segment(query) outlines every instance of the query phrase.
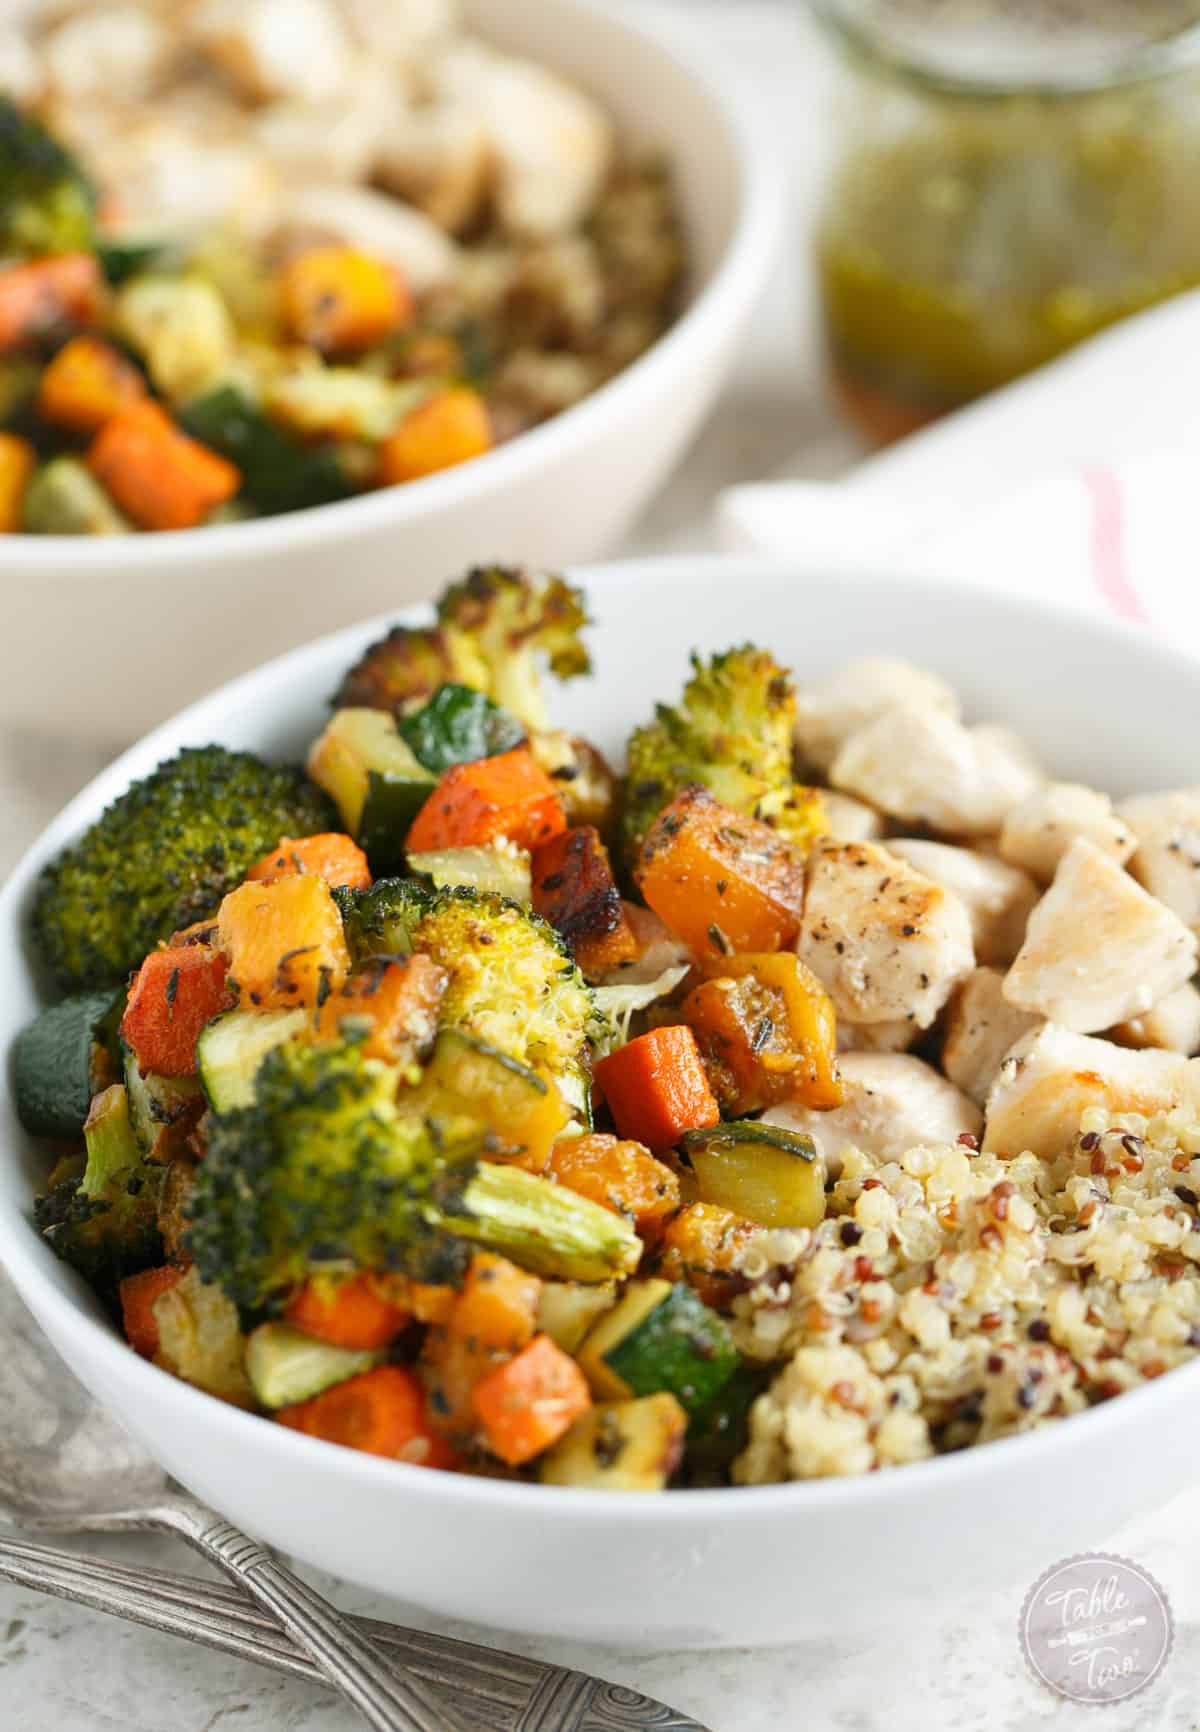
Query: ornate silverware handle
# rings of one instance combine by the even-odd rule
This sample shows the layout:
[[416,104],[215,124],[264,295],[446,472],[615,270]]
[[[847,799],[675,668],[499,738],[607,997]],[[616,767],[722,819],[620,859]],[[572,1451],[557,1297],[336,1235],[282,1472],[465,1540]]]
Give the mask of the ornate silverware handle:
[[[353,1623],[425,1680],[453,1693],[474,1732],[707,1732],[700,1723],[630,1689],[523,1657],[438,1635],[356,1618]],[[328,1681],[255,1603],[231,1587],[182,1575],[73,1554],[20,1539],[0,1538],[0,1579],[6,1579],[274,1669],[298,1680],[321,1683]]]
[[465,1732],[465,1728],[421,1682],[390,1665],[373,1641],[277,1560],[264,1547],[189,1498],[170,1498],[153,1512],[163,1525],[180,1534],[264,1606],[324,1675],[377,1732]]

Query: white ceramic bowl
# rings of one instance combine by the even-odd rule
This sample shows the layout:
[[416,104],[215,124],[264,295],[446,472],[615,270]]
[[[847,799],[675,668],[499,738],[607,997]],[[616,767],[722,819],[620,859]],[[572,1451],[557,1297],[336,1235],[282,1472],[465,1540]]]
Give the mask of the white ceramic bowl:
[[732,105],[706,74],[627,22],[584,0],[464,0],[466,20],[486,38],[560,68],[598,96],[616,117],[624,136],[662,151],[674,169],[688,235],[691,275],[688,306],[678,321],[646,355],[581,404],[481,459],[418,482],[299,513],[212,529],[120,538],[0,537],[0,582],[8,647],[0,690],[0,725],[11,723],[124,744],[219,682],[317,634],[430,594],[479,558],[557,565],[595,557],[620,535],[664,478],[718,394],[765,276],[781,225],[777,175]]
[[[346,1577],[447,1613],[506,1628],[658,1647],[764,1644],[825,1631],[840,1633],[984,1584],[1028,1586],[1048,1562],[1100,1543],[1124,1521],[1193,1480],[1200,1409],[1200,1362],[1040,1433],[933,1461],[840,1481],[637,1497],[518,1486],[390,1464],[299,1436],[201,1395],[140,1360],[118,1339],[81,1286],[40,1242],[29,1222],[31,1191],[44,1177],[45,1158],[19,1133],[7,1095],[0,1102],[0,1256],[47,1333],[80,1378],[192,1490],[265,1540]],[[805,677],[853,653],[882,649],[932,666],[960,687],[973,714],[1017,725],[1059,773],[1123,793],[1195,781],[1193,741],[1200,736],[1200,665],[1145,635],[1029,601],[906,578],[828,576],[745,561],[667,560],[583,571],[594,610],[597,678],[559,689],[554,707],[565,723],[615,750],[632,722],[679,687],[690,647],[713,651],[754,634]],[[0,1050],[37,1007],[23,940],[24,919],[37,870],[129,782],[183,744],[219,739],[232,745],[298,754],[321,723],[325,695],[380,622],[301,649],[216,693],[149,737],[88,788],[44,835],[0,896]]]

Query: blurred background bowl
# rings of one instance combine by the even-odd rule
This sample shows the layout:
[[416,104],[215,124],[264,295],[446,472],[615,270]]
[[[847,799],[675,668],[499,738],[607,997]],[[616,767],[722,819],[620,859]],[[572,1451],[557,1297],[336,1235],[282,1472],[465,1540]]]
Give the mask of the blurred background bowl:
[[483,558],[553,565],[593,557],[621,535],[664,478],[711,407],[733,363],[740,337],[766,277],[780,224],[773,170],[727,97],[705,74],[629,24],[579,0],[465,0],[467,25],[497,45],[534,58],[580,82],[612,112],[624,139],[662,151],[672,169],[685,223],[690,271],[685,311],[654,348],[588,399],[488,455],[421,481],[285,516],[205,529],[135,537],[0,537],[0,588],[6,601],[6,673],[0,684],[0,724],[118,744],[134,737],[201,692],[308,637],[437,591],[449,577]]

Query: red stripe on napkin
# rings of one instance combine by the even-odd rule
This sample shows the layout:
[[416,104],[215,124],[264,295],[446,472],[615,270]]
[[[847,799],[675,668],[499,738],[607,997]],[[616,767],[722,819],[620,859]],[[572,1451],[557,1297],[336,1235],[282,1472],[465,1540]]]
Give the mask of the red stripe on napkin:
[[1091,504],[1090,557],[1094,582],[1106,605],[1122,619],[1135,623],[1148,624],[1148,617],[1129,575],[1126,562],[1122,497],[1119,480],[1111,470],[1099,467],[1084,472],[1084,480]]

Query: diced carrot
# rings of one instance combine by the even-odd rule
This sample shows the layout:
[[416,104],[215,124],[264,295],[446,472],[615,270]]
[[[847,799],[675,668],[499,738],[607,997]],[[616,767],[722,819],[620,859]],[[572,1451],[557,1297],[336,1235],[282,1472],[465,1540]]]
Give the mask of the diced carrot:
[[322,1440],[413,1465],[451,1469],[458,1464],[454,1451],[430,1426],[423,1389],[414,1374],[401,1366],[385,1365],[360,1374],[330,1388],[310,1400],[279,1409],[276,1417],[282,1425]]
[[605,846],[595,826],[570,828],[538,846],[532,857],[532,898],[534,910],[547,920],[563,937],[586,976],[597,975],[637,956],[639,945],[623,905]]
[[492,448],[494,439],[487,407],[481,396],[469,386],[455,386],[434,395],[408,413],[380,445],[378,475],[380,485],[400,484],[433,474],[482,455]]
[[282,877],[309,874],[322,878],[331,888],[342,887],[360,889],[369,887],[372,881],[366,855],[347,834],[325,833],[297,839],[282,837],[274,850],[253,866],[247,874],[247,880],[270,882]]
[[94,439],[87,456],[88,466],[121,510],[142,528],[154,530],[186,529],[200,524],[210,510],[234,497],[242,482],[237,467],[181,431],[158,404],[149,399],[126,406],[108,419]]
[[102,291],[102,276],[97,259],[91,253],[63,253],[0,269],[0,353],[11,352],[67,323],[90,323],[98,314]]
[[41,378],[35,407],[44,418],[79,434],[96,433],[115,413],[148,395],[145,383],[137,367],[109,343],[94,335],[82,334],[68,341],[48,364]]
[[711,1090],[692,1029],[681,1024],[655,1028],[597,1062],[595,1075],[621,1136],[641,1143],[654,1152],[672,1148],[686,1131],[711,1126],[720,1120],[719,1105]]
[[228,959],[230,984],[236,984],[240,1004],[251,1009],[313,1007],[343,984],[351,966],[341,916],[330,890],[322,879],[309,875],[243,885],[223,898],[218,917],[219,944]]
[[658,817],[644,842],[636,874],[645,901],[664,922],[698,954],[747,951],[769,953],[791,945],[798,933],[804,894],[804,862],[770,826],[722,804],[697,785],[684,789]]
[[142,1073],[178,1077],[196,1074],[196,1041],[205,1025],[229,1003],[224,956],[200,944],[153,951],[142,964],[131,986],[121,1025],[121,1036],[133,1050]]
[[359,351],[372,346],[412,319],[415,305],[398,271],[384,260],[348,247],[319,247],[300,253],[284,266],[280,281],[281,306],[288,329],[297,340],[329,354]]
[[413,821],[405,844],[409,852],[433,852],[469,846],[484,846],[503,837],[530,851],[566,827],[566,820],[554,784],[525,747],[448,769]]
[[0,432],[0,533],[16,533],[22,529],[24,499],[27,488],[37,464],[37,455],[30,442],[12,433]]
[[144,1358],[153,1359],[159,1350],[159,1330],[153,1307],[157,1299],[181,1280],[185,1272],[181,1267],[166,1265],[126,1277],[120,1282],[119,1291],[124,1331],[129,1344]]
[[320,1007],[316,1025],[317,1038],[334,1038],[349,1029],[365,1029],[364,1056],[399,1064],[411,1063],[431,1044],[437,1031],[438,1010],[448,982],[447,972],[423,954],[395,960],[376,959],[360,967],[338,990],[330,993]]
[[734,1297],[750,1284],[740,1273],[741,1259],[763,1229],[717,1205],[698,1202],[686,1207],[667,1224],[659,1248],[658,1273],[669,1281],[686,1281],[707,1304],[717,1309],[727,1308]]
[[480,1252],[474,1256],[465,1281],[443,1321],[430,1328],[423,1353],[428,1375],[432,1412],[439,1429],[464,1442],[474,1429],[471,1393],[481,1377],[528,1344],[534,1335],[541,1281],[498,1255]]
[[547,1171],[559,1184],[632,1219],[640,1231],[652,1232],[680,1206],[680,1180],[671,1169],[653,1157],[644,1145],[597,1132],[559,1140],[554,1146]]
[[482,1424],[487,1448],[508,1465],[518,1466],[528,1462],[556,1442],[591,1405],[591,1395],[585,1376],[575,1361],[558,1347],[548,1335],[541,1334],[506,1364],[487,1374],[473,1390],[473,1407]]
[[693,989],[680,1006],[679,1016],[694,1030],[708,1074],[724,1112],[736,1117],[791,1098],[818,1109],[837,1107],[845,1098],[836,1067],[836,1018],[830,998],[816,976],[791,951],[706,958],[702,966],[709,978]]
[[387,1346],[409,1322],[409,1312],[391,1302],[372,1275],[364,1274],[347,1279],[311,1278],[293,1298],[287,1309],[287,1320],[300,1331],[336,1346],[352,1349],[372,1350]]

